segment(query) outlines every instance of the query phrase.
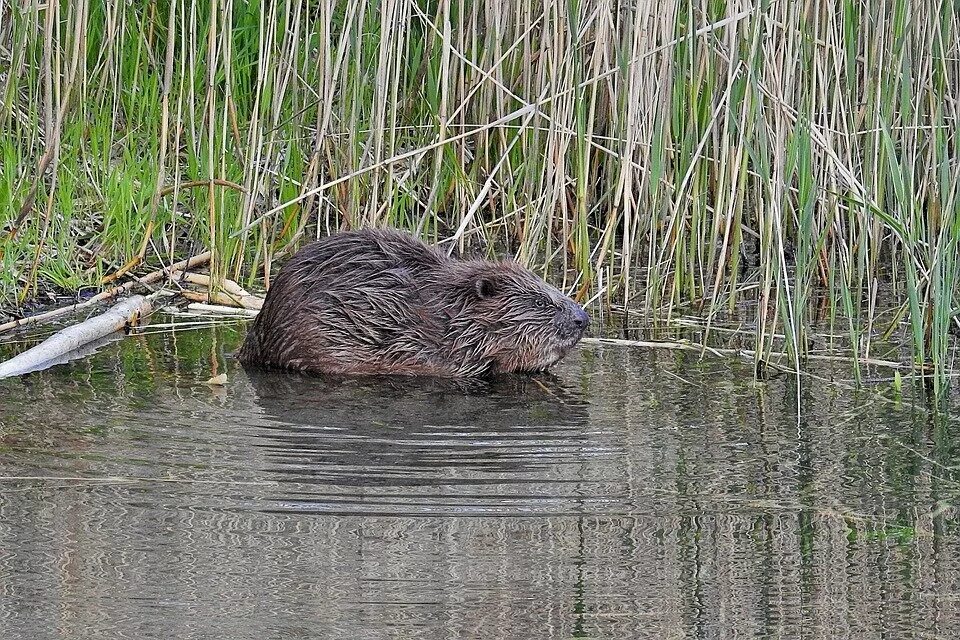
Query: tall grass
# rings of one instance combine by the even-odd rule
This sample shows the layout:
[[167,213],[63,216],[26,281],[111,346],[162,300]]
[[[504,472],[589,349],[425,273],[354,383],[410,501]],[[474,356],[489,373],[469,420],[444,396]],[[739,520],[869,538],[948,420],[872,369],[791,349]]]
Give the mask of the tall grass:
[[[947,334],[956,298],[960,228],[957,116],[960,108],[960,15],[954,2],[896,0],[834,3],[696,1],[613,3],[603,0],[488,1],[170,0],[123,2],[0,0],[0,220],[3,236],[0,296],[9,302],[26,299],[43,283],[69,288],[93,284],[206,247],[214,251],[214,274],[268,282],[276,260],[305,240],[340,228],[387,224],[409,228],[449,246],[502,247],[598,308],[627,307],[659,322],[692,305],[711,325],[746,302],[755,308],[758,366],[780,340],[798,363],[811,348],[811,323],[825,315],[846,328],[851,358],[869,358],[873,338],[907,323],[914,362],[931,367],[938,392],[947,378],[950,356]],[[883,315],[879,303],[888,287],[900,310]]]

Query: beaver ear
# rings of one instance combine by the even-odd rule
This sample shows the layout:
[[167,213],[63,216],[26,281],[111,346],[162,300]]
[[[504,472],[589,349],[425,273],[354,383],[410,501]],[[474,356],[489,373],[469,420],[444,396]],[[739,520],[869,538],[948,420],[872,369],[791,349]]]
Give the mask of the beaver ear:
[[494,279],[488,276],[481,275],[474,281],[474,288],[477,296],[481,299],[485,299],[495,296],[497,288]]

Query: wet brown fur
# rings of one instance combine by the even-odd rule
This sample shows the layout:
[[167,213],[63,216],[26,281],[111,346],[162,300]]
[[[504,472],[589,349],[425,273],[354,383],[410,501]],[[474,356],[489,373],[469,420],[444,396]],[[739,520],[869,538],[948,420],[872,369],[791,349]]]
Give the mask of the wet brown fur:
[[305,246],[285,264],[269,290],[262,309],[252,325],[237,358],[244,364],[311,372],[358,375],[387,374],[468,377],[499,373],[543,371],[560,360],[582,338],[587,316],[577,304],[514,261],[455,260],[400,231],[380,229],[340,233]]

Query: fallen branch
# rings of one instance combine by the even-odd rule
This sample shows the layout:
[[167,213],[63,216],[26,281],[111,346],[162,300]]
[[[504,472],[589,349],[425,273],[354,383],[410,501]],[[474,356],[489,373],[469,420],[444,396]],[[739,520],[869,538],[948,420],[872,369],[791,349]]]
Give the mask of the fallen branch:
[[[200,286],[210,287],[213,281],[209,275],[191,272],[182,272],[176,271],[171,274],[171,278],[176,281],[183,281]],[[253,296],[233,280],[224,278],[219,284],[219,288],[226,293],[235,296],[248,297]]]
[[194,302],[207,303],[211,303],[228,307],[238,307],[258,311],[262,308],[263,298],[251,295],[243,296],[235,296],[222,292],[201,292],[185,289],[179,293],[187,299]]
[[[251,294],[234,281],[224,278],[219,283],[220,291],[201,292],[186,290],[180,292],[182,296],[196,303],[213,303],[222,308],[240,308],[249,310],[258,311],[262,308],[263,298]],[[172,272],[172,280],[181,281],[212,289],[214,281],[209,275],[189,272]]]
[[[583,338],[581,342],[588,344],[610,345],[675,350],[709,352],[717,356],[734,356],[746,358],[754,358],[757,354],[756,350],[744,349],[728,349],[714,348],[690,342],[657,342],[602,338]],[[804,359],[847,363],[854,362],[868,366],[875,366],[896,369],[915,369],[913,365],[894,361],[869,358],[856,358],[852,356],[821,354],[807,354]],[[762,355],[771,358],[793,359],[789,353],[772,351]]]
[[85,301],[68,306],[0,324],[0,332],[2,332],[54,318],[95,305],[100,302],[111,299],[130,290],[139,284],[150,284],[165,278],[173,271],[181,271],[205,264],[211,259],[211,252],[204,252],[188,259],[175,263],[170,269],[164,268],[151,273],[141,278],[107,290]]
[[652,348],[670,350],[701,351],[703,347],[687,342],[653,341],[625,340],[623,339],[601,338],[585,338],[580,339],[582,343],[587,344],[613,345],[635,347]]
[[136,324],[142,316],[150,312],[152,307],[150,298],[137,295],[117,304],[102,314],[66,328],[56,333],[39,344],[7,361],[0,363],[0,378],[15,376],[44,369],[63,361],[63,357],[90,343],[104,338],[130,325]]
[[238,307],[218,305],[214,305],[197,302],[192,302],[187,307],[188,310],[206,314],[215,314],[233,316],[254,317],[258,315],[259,311],[252,309]]

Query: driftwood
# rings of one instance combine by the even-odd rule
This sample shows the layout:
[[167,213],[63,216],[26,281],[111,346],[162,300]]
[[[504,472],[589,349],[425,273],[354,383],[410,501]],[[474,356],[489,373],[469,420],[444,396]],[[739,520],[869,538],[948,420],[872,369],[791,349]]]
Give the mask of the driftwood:
[[117,304],[104,313],[59,331],[38,345],[0,364],[0,378],[15,376],[47,368],[56,364],[84,355],[76,352],[86,345],[108,337],[129,325],[137,323],[142,316],[150,312],[152,304],[149,298],[137,295],[129,298]]
[[166,278],[173,271],[181,271],[205,264],[211,259],[211,252],[204,252],[188,259],[176,263],[169,269],[164,268],[153,272],[143,277],[105,291],[83,302],[0,324],[0,332],[6,331],[20,327],[29,325],[71,313],[94,305],[105,300],[111,299],[130,290],[139,284],[150,284]]

